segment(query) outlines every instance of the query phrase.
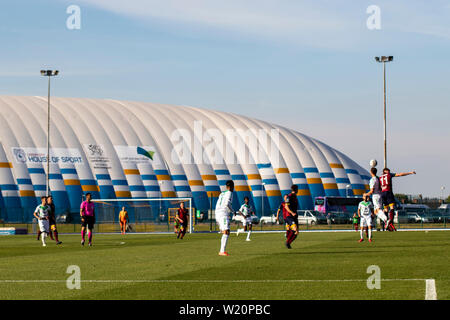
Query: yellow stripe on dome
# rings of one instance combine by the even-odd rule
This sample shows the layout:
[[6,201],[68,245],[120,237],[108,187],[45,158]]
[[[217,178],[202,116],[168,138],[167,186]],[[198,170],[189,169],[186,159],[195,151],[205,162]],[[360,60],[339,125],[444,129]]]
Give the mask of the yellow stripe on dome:
[[281,196],[281,191],[279,190],[266,190],[266,195],[269,197],[277,196]]
[[127,175],[140,175],[140,173],[138,169],[124,169],[124,174]]
[[189,180],[188,182],[190,186],[204,186],[204,184],[202,180]]
[[217,177],[214,175],[203,175],[201,176],[204,181],[213,180],[217,181]]
[[171,198],[176,197],[176,193],[173,191],[163,191],[161,192],[162,196],[162,197],[167,198]]
[[235,186],[235,191],[251,191],[249,186]]
[[13,167],[12,163],[8,162],[0,162],[0,168],[11,168]]
[[117,198],[131,198],[131,192],[129,191],[116,191],[115,194]]
[[363,195],[365,192],[365,190],[357,189],[353,189],[353,194],[356,195]]
[[259,174],[249,174],[248,176],[247,174],[247,179],[250,180],[261,180],[261,175]]
[[82,190],[83,191],[87,192],[90,191],[95,191],[99,192],[100,191],[99,186],[95,185],[83,185],[81,186]]
[[20,196],[23,197],[34,197],[36,196],[34,190],[20,190],[19,193]]
[[309,196],[311,195],[310,190],[304,189],[300,190],[298,190],[297,195],[298,196]]
[[323,186],[325,190],[335,189],[336,191],[338,188],[338,187],[336,183],[324,183]]
[[207,193],[208,197],[217,197],[219,196],[221,192],[219,191],[208,191]]
[[76,185],[80,185],[80,181],[76,179],[65,179],[64,182],[65,185],[72,185],[70,186]]

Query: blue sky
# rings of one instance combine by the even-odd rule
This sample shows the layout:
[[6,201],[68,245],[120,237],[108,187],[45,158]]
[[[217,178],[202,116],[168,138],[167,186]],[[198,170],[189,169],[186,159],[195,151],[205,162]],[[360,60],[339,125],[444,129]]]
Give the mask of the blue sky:
[[[281,124],[314,137],[343,152],[365,167],[372,157],[382,161],[382,67],[373,60],[375,55],[394,55],[394,61],[388,65],[388,121],[389,165],[394,171],[417,170],[418,176],[401,178],[396,181],[395,192],[439,196],[441,185],[450,190],[450,107],[450,62],[450,3],[446,1],[376,1],[200,0],[89,0],[77,1],[55,0],[18,0],[2,3],[0,14],[0,95],[46,95],[46,82],[38,75],[41,68],[50,67],[59,69],[62,73],[53,83],[53,94],[57,96],[124,99],[194,106],[233,112]],[[68,5],[78,5],[81,9],[81,30],[69,30],[66,26]],[[380,7],[381,30],[369,30],[365,24],[369,16],[365,11],[370,4]]]

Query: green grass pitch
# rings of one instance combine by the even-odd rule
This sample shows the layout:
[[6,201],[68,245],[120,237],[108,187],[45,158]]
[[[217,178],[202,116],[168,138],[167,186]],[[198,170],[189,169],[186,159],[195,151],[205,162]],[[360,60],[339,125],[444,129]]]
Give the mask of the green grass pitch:
[[[425,280],[401,281],[381,281],[381,289],[369,290],[366,285],[368,265],[379,265],[382,279],[436,279],[437,299],[450,299],[449,263],[450,259],[450,233],[445,231],[415,232],[374,232],[374,243],[358,243],[359,234],[355,232],[337,233],[301,233],[290,251],[284,247],[284,237],[282,233],[271,234],[253,233],[251,242],[245,242],[245,235],[231,234],[228,245],[229,257],[217,256],[221,236],[217,234],[187,234],[185,240],[177,240],[174,235],[120,234],[94,234],[94,247],[81,247],[79,235],[61,235],[62,245],[58,246],[48,239],[46,248],[33,235],[23,236],[1,236],[0,241],[0,299],[265,299],[425,299]],[[70,275],[65,272],[70,264],[81,267],[81,290],[69,290],[66,286],[66,280]],[[10,282],[4,280],[33,280],[30,282]],[[321,280],[308,282],[296,282],[291,280]],[[35,280],[56,280],[53,282],[39,282]],[[87,280],[100,280],[105,282],[83,282]],[[353,280],[327,282],[322,280]],[[240,282],[236,280],[252,280],[248,282]],[[131,280],[120,283],[116,280]]]

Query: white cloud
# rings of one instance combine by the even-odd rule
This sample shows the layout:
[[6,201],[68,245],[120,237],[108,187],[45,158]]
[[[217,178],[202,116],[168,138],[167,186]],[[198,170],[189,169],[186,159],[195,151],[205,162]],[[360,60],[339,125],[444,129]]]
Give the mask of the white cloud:
[[167,21],[178,24],[190,25],[194,27],[199,26],[208,31],[213,30],[230,32],[236,34],[279,41],[287,41],[322,47],[343,46],[347,40],[339,36],[357,29],[364,32],[365,20],[365,11],[361,9],[360,20],[349,21],[343,14],[342,8],[334,5],[318,5],[313,1],[294,1],[248,0],[244,1],[238,0],[219,1],[215,0],[131,0],[127,1],[117,0],[80,0],[87,5],[92,5],[122,15],[156,22]]
[[[362,40],[367,39],[366,21],[368,17],[366,9],[371,3],[363,3],[351,1],[334,1],[252,0],[93,0],[81,0],[82,3],[130,17],[156,22],[167,21],[174,23],[201,27],[208,31],[212,30],[227,31],[236,34],[262,38],[278,41],[300,43],[316,47],[325,47],[344,48],[350,45],[360,45]],[[382,30],[390,32],[413,33],[439,37],[450,38],[450,29],[448,3],[441,1],[432,4],[426,1],[393,1],[379,0],[375,4],[381,8]]]

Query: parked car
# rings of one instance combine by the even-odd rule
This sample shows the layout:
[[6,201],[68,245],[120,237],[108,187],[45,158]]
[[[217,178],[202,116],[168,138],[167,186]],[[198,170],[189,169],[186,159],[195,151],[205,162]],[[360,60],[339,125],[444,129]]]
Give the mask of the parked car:
[[[232,221],[239,222],[243,224],[245,220],[245,218],[240,214],[236,214],[232,217]],[[252,215],[252,224],[258,224],[260,219],[256,215]]]
[[444,218],[447,222],[450,221],[450,204],[441,204],[441,206],[437,209],[440,217],[440,222],[443,222],[444,220]]
[[430,222],[435,223],[439,223],[443,222],[443,217],[440,211],[438,210],[432,210],[428,212],[427,212],[426,216],[429,221]]
[[405,210],[397,210],[394,219],[394,223],[398,223],[402,224],[409,223],[424,223],[433,222],[425,215],[427,214],[423,213],[423,216],[416,212],[409,212]]
[[264,224],[277,224],[277,220],[275,215],[270,215],[272,216],[264,216],[259,219],[259,223]]
[[298,216],[298,220],[299,224],[303,224],[304,225],[308,224],[309,225],[326,224],[327,220],[325,216],[321,213],[317,211],[309,210],[298,210],[297,212]]
[[352,222],[352,220],[353,214],[341,212],[331,212],[330,214],[329,212],[331,219],[331,223],[336,224],[351,224]]
[[444,204],[441,204],[438,208],[438,210],[443,212],[445,213],[449,213],[450,215],[450,204],[442,203]]

